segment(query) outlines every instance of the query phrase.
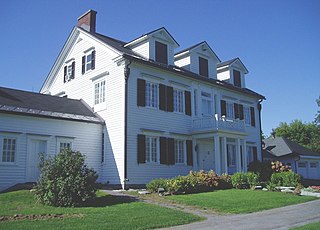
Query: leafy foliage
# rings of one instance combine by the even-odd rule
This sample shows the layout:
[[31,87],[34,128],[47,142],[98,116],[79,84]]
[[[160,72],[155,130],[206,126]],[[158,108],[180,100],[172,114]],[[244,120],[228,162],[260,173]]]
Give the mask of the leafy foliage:
[[168,189],[168,179],[160,178],[156,179],[154,179],[147,184],[146,186],[147,190],[154,193],[158,192],[159,187],[160,188],[163,188],[166,192]]
[[274,172],[284,172],[291,171],[291,167],[287,165],[286,165],[279,161],[273,161],[275,162],[271,162],[271,168],[273,171]]
[[40,166],[41,170],[41,175],[37,184],[35,187],[35,193],[36,199],[42,203],[47,205],[64,207],[81,206],[86,201],[95,197],[96,190],[95,186],[95,182],[98,176],[94,170],[88,168],[85,164],[85,156],[79,152],[75,152],[69,149],[65,149],[53,158],[42,158]]
[[295,120],[288,124],[285,122],[281,122],[279,126],[274,131],[275,136],[280,137],[285,137],[299,144],[316,152],[320,152],[320,124],[312,123],[303,123],[303,122],[299,120]]
[[[155,179],[147,184],[147,189],[151,192],[157,192],[158,188],[164,188],[168,192],[172,194],[179,194],[196,193],[201,192],[212,191],[218,187],[219,183],[222,179],[212,170],[208,172],[202,171],[190,171],[189,175],[183,176],[178,176],[171,179]],[[227,184],[227,181],[223,182]]]
[[269,181],[271,176],[273,172],[272,168],[271,167],[271,163],[270,161],[264,162],[256,161],[252,161],[254,162],[250,162],[250,163],[248,166],[248,171],[254,172],[260,175],[260,180],[264,182]]
[[273,173],[270,180],[269,187],[272,191],[274,189],[271,189],[277,186],[283,186],[294,187],[298,186],[301,178],[300,177],[300,176],[292,171],[287,171],[285,172]]
[[238,189],[251,187],[250,188],[254,189],[257,184],[258,184],[259,180],[259,175],[253,172],[246,172],[248,173],[242,172],[237,172],[231,176],[231,180],[233,187]]

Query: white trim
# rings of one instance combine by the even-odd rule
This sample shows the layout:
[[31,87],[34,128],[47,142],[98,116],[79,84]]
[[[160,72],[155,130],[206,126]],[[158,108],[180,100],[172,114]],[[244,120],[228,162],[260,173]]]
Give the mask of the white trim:
[[109,71],[105,71],[101,73],[96,76],[95,76],[91,78],[89,79],[94,82],[95,81],[99,80],[99,79],[108,75],[109,75]]
[[86,55],[87,55],[87,53],[91,52],[96,49],[95,48],[94,46],[91,47],[86,50],[82,52]]

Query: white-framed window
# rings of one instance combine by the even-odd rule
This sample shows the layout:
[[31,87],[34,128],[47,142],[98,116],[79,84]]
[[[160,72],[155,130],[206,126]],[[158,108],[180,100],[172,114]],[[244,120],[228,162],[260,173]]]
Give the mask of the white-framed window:
[[96,83],[95,82],[94,97],[94,103],[95,105],[105,102],[105,89],[106,83],[104,79],[103,81]]
[[245,124],[250,125],[251,125],[251,118],[250,107],[246,106],[243,107],[244,112],[244,116]]
[[0,136],[1,146],[0,144],[1,150],[1,162],[4,163],[14,163],[16,159],[17,143],[17,139],[12,137],[5,137],[1,138]]
[[146,84],[145,102],[145,103],[147,107],[158,108],[159,104],[159,84],[147,81]]
[[226,117],[228,118],[232,118],[232,120],[235,116],[234,111],[234,104],[230,102],[226,102]]
[[236,146],[233,144],[227,144],[228,158],[228,167],[235,167],[236,165]]
[[159,138],[157,137],[150,136],[146,136],[146,162],[149,163],[158,163],[159,161]]
[[248,164],[251,162],[255,161],[254,160],[253,146],[248,146],[247,144],[246,148],[247,152],[247,160]]
[[310,168],[317,168],[317,162],[310,162]]
[[186,158],[185,153],[186,155],[185,146],[185,142],[184,140],[180,140],[176,139],[175,142],[174,149],[175,147],[175,163],[178,164],[185,164],[185,160]]
[[212,98],[210,93],[205,92],[201,92],[202,109],[202,115],[212,115]]
[[298,162],[298,167],[301,168],[306,168],[307,164],[306,166],[306,162]]
[[57,152],[60,152],[65,149],[72,149],[73,142],[73,138],[69,138],[65,137],[67,138],[62,137],[58,137],[57,140]]
[[93,57],[92,53],[88,54],[86,56],[86,71],[93,69],[92,68],[92,57]]
[[174,89],[173,93],[174,101],[173,106],[174,104],[174,112],[184,113],[184,92],[183,90],[175,89]]

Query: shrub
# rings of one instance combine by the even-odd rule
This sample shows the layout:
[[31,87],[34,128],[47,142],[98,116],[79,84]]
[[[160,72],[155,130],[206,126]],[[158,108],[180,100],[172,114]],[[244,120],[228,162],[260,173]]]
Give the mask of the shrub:
[[164,188],[165,191],[168,191],[168,179],[158,178],[159,179],[154,179],[147,184],[146,187],[148,191],[153,192],[153,193],[158,192],[159,187],[160,188]]
[[228,189],[232,188],[231,177],[230,175],[224,173],[224,174],[221,175],[218,181],[218,185],[217,188],[220,189]]
[[284,172],[291,171],[291,167],[279,161],[274,161],[276,162],[271,162],[271,168],[273,171],[274,172]]
[[285,171],[287,172],[273,173],[271,177],[270,182],[268,185],[270,188],[270,190],[275,190],[271,188],[273,188],[279,186],[293,187],[297,187],[300,181],[300,176],[292,171]]
[[203,171],[190,171],[189,175],[183,176],[178,176],[174,178],[170,179],[155,179],[147,184],[147,189],[151,192],[157,192],[158,188],[162,187],[168,192],[172,194],[185,194],[202,192],[211,191],[218,186],[220,178],[215,172],[211,170],[211,171],[207,172]]
[[259,175],[253,172],[246,172],[248,173],[241,172],[237,172],[231,176],[231,180],[233,187],[238,188],[236,189],[245,188],[249,188],[247,187],[254,188],[258,184],[259,180]]
[[73,206],[81,206],[86,201],[95,197],[96,190],[95,186],[95,182],[98,177],[94,170],[90,169],[84,164],[85,156],[79,152],[75,152],[69,149],[65,149],[53,158],[46,158],[42,157],[40,166],[41,170],[41,175],[37,184],[35,187],[35,195],[37,200],[43,204],[54,206],[68,207]]
[[249,163],[248,167],[248,171],[254,172],[260,175],[260,180],[265,182],[270,180],[271,176],[273,172],[272,168],[270,167],[272,166],[270,161],[264,162],[256,161],[252,161],[254,162]]

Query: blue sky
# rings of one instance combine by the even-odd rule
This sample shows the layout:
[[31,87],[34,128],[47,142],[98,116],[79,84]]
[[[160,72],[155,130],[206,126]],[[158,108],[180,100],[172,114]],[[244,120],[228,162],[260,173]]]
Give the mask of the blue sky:
[[320,95],[320,0],[289,0],[285,1],[271,0],[266,1],[248,0],[199,0],[195,1],[177,0],[169,0],[153,1],[141,0],[125,1],[97,0],[85,1],[63,0],[47,1],[0,0],[0,23],[1,27],[0,38],[2,54],[0,60],[1,73],[0,78],[0,86],[38,92],[48,73],[73,27],[77,24],[77,18],[89,9],[97,10],[97,32],[125,41],[129,41],[164,25],[181,46],[176,52],[204,40],[206,40],[223,62],[238,56],[250,71],[246,79],[247,87],[264,95],[268,99],[263,102],[262,121],[263,130],[265,134],[270,134],[271,129],[277,127],[280,122],[290,122],[295,119],[299,119],[305,122],[312,122],[318,109],[315,101]]

